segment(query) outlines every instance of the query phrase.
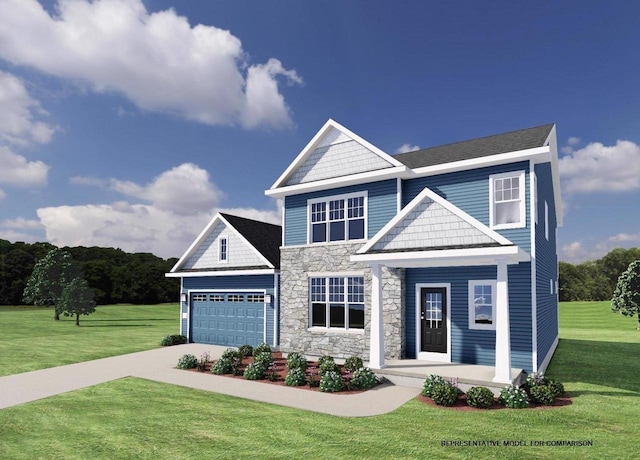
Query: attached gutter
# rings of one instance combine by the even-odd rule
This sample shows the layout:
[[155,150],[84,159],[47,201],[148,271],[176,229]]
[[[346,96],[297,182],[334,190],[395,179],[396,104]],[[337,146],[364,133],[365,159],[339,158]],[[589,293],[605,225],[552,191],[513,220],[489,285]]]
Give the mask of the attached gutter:
[[219,271],[215,270],[199,271],[189,271],[165,273],[165,277],[170,278],[199,277],[212,276],[216,277],[225,276],[250,275],[271,275],[280,273],[279,269],[266,268],[264,269],[231,270]]

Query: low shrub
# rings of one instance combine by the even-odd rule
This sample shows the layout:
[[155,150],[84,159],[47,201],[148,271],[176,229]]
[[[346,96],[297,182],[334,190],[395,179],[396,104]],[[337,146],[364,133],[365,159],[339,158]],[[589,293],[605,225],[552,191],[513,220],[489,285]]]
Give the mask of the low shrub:
[[528,374],[526,379],[526,383],[529,388],[531,388],[538,385],[547,385],[548,383],[548,379],[541,373],[537,373],[533,372],[535,373]]
[[239,350],[232,348],[228,348],[222,353],[221,357],[225,358],[242,360],[243,356]]
[[254,355],[254,364],[263,368],[265,372],[272,365],[274,361],[271,352],[261,352]]
[[353,373],[353,377],[350,384],[352,388],[357,389],[368,389],[373,387],[378,384],[378,379],[370,368],[361,367],[356,369]]
[[174,335],[170,335],[164,336],[161,340],[160,345],[163,346],[170,346],[182,344],[186,344],[188,339],[184,336],[179,334],[172,334]]
[[267,352],[271,354],[271,349],[269,345],[265,343],[261,343],[260,345],[256,346],[253,350],[253,356],[256,357],[256,355]]
[[247,357],[252,356],[253,352],[253,347],[250,345],[247,344],[240,346],[238,350],[242,355],[243,357]]
[[543,405],[552,405],[556,399],[556,395],[554,389],[551,385],[534,385],[530,390],[531,400],[535,403]]
[[423,396],[432,397],[432,391],[434,386],[439,384],[448,383],[445,379],[438,375],[430,374],[425,380],[421,393]]
[[197,359],[194,355],[190,354],[186,354],[181,357],[180,357],[176,366],[179,369],[191,369],[196,368],[198,364],[198,360]]
[[484,387],[473,387],[468,390],[466,394],[467,400],[467,404],[473,407],[486,409],[492,407],[494,402],[494,396],[492,392],[488,388]]
[[211,373],[218,375],[229,374],[235,374],[236,367],[234,358],[226,357],[224,356],[219,359],[215,361],[211,368]]
[[245,379],[252,380],[258,380],[263,379],[265,375],[266,369],[261,367],[261,366],[254,363],[250,363],[246,368],[243,375]]
[[197,366],[198,371],[202,372],[206,372],[206,367],[210,359],[210,355],[209,352],[204,352],[198,361]]
[[328,371],[323,374],[320,380],[319,387],[320,392],[337,392],[342,390],[343,386],[342,377],[340,373],[335,371]]
[[364,367],[363,360],[359,357],[355,356],[351,356],[345,360],[344,368],[350,372],[355,372],[355,371]]
[[297,352],[293,352],[288,355],[287,360],[287,365],[288,369],[302,369],[303,373],[308,368],[308,363],[305,357],[301,354]]
[[444,406],[450,406],[454,405],[458,398],[458,389],[448,382],[435,384],[431,389],[431,397],[436,404]]
[[522,388],[516,385],[511,384],[507,386],[502,389],[500,393],[499,402],[509,408],[518,409],[525,408],[529,406],[529,399],[526,391]]
[[329,355],[324,355],[320,357],[317,362],[318,366],[319,367],[328,362],[334,363],[335,361],[333,357]]
[[318,362],[319,373],[320,377],[329,372],[333,372],[340,373],[339,366],[335,363],[334,358],[328,355],[325,355],[320,358]]
[[285,378],[285,385],[290,386],[301,386],[307,384],[305,370],[299,367],[295,367],[289,369]]
[[556,398],[559,397],[563,396],[565,392],[565,389],[563,384],[554,380],[549,380],[549,384],[553,390],[554,394],[555,394]]

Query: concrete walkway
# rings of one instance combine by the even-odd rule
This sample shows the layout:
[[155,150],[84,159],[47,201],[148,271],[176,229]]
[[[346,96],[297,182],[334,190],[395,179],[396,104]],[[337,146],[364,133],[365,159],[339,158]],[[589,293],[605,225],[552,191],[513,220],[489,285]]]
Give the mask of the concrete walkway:
[[338,416],[353,417],[371,416],[387,413],[403,405],[419,393],[419,389],[385,384],[368,391],[352,395],[330,394],[287,387],[180,370],[174,368],[179,358],[187,352],[198,357],[205,352],[209,352],[212,359],[217,359],[226,348],[200,344],[188,344],[158,349],[7,376],[0,378],[0,409],[33,401],[126,377],[135,377],[279,405]]

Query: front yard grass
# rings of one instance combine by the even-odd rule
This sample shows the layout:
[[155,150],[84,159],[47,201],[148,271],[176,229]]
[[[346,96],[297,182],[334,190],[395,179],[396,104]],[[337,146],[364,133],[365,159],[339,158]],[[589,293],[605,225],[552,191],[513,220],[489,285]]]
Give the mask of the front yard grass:
[[81,317],[79,327],[75,326],[75,318],[61,317],[61,321],[53,321],[53,308],[26,306],[0,306],[0,376],[24,372],[156,348],[164,335],[178,333],[179,304],[143,305],[118,304],[118,305],[98,306],[94,314]]
[[[119,380],[0,411],[0,458],[65,458],[152,458],[156,459],[243,458],[537,458],[602,458],[631,459],[640,458],[640,447],[637,442],[637,420],[640,413],[640,386],[637,357],[640,346],[640,337],[633,318],[620,322],[617,316],[609,312],[607,302],[561,304],[561,341],[548,372],[549,376],[563,382],[573,397],[573,404],[559,408],[536,410],[504,410],[464,412],[429,406],[414,400],[388,415],[363,418],[342,418],[313,413],[133,378]],[[484,441],[499,441],[500,447],[443,446],[441,441]],[[544,446],[545,441],[577,441],[592,440],[592,447]],[[543,441],[542,446],[506,447],[503,441]],[[337,401],[345,396],[334,395]]]

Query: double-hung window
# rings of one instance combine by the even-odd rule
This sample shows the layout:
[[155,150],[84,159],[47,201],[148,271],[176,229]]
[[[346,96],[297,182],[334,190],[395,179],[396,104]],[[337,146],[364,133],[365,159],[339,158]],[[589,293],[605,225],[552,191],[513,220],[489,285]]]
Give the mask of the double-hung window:
[[469,329],[484,329],[495,330],[495,308],[496,280],[473,280],[469,282]]
[[525,213],[525,178],[524,171],[513,172],[493,175],[490,176],[490,226],[494,229],[520,228],[526,226]]
[[309,242],[313,243],[337,241],[358,240],[365,238],[366,204],[366,194],[360,193],[310,200],[308,203],[309,221]]
[[364,278],[360,276],[350,276],[344,277],[329,276],[325,277],[313,277],[309,278],[310,298],[310,327],[317,327],[347,329],[364,329]]

